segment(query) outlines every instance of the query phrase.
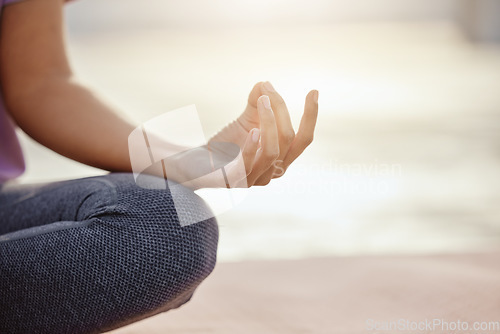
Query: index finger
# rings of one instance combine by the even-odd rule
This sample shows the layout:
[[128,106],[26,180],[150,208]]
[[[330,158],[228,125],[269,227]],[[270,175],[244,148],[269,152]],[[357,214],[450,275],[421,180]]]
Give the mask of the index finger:
[[270,98],[277,125],[279,131],[280,149],[280,159],[287,155],[286,154],[290,146],[294,139],[295,135],[289,112],[285,103],[285,102],[279,93],[273,87],[270,82],[266,81],[267,82],[262,83],[262,89]]
[[279,152],[280,150],[278,140],[278,132],[275,119],[268,96],[264,95],[258,99],[258,107],[261,129],[260,128],[261,136],[261,148],[257,151],[256,162],[252,171],[248,177],[249,184],[253,185],[260,175],[262,175],[272,164],[279,156]]

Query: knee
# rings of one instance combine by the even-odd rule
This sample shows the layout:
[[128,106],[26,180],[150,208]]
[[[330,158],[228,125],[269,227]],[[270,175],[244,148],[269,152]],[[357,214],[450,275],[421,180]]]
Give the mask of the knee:
[[[171,270],[176,278],[184,281],[185,287],[187,289],[195,287],[211,274],[216,264],[218,241],[218,227],[215,218],[211,218],[188,226],[182,226],[177,224],[165,235],[159,235],[163,239],[158,243],[166,252],[163,261]],[[176,264],[172,267],[172,261]]]
[[[162,224],[138,223],[136,228],[131,231],[131,236],[128,240],[128,248],[122,256],[126,258],[123,269],[113,269],[114,283],[109,292],[114,296],[113,306],[110,311],[107,318],[101,313],[101,320],[105,325],[102,329],[111,330],[148,317],[177,308],[190,301],[196,288],[210,275],[216,264],[218,237],[218,228],[215,217],[192,225],[182,227],[178,224]],[[146,214],[143,218],[145,222],[151,222]],[[120,317],[116,317],[116,311],[120,313]]]
[[[136,258],[134,262],[140,264],[141,277],[144,277],[149,289],[148,294],[163,295],[166,300],[174,298],[178,295],[194,289],[198,285],[213,271],[216,262],[219,231],[216,220],[212,215],[206,215],[209,210],[203,200],[191,191],[186,190],[176,194],[175,203],[169,190],[161,189],[147,189],[136,186],[128,173],[127,176],[120,176],[122,181],[114,180],[118,185],[117,216],[121,224],[133,237],[127,241],[129,252]],[[193,215],[193,222],[201,217],[208,218],[186,226],[180,223],[179,219],[180,211],[184,215]],[[164,181],[156,178],[158,182]]]

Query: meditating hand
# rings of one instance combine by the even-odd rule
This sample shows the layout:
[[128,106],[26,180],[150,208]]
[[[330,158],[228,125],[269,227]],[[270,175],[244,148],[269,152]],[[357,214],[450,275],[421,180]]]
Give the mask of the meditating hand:
[[221,142],[232,143],[238,145],[242,153],[240,157],[244,163],[246,174],[246,183],[239,186],[249,187],[256,185],[267,185],[271,179],[281,177],[292,162],[299,156],[312,141],[318,114],[318,91],[314,90],[310,91],[306,97],[304,112],[298,131],[294,131],[286,104],[280,95],[269,82],[258,82],[249,94],[248,103],[243,113],[234,121],[224,128],[211,139],[209,143]]

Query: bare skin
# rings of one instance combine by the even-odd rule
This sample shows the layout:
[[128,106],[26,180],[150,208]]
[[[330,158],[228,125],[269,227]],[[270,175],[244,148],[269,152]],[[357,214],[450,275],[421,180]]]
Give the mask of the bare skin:
[[[132,172],[128,144],[128,136],[136,127],[104,103],[92,92],[77,81],[72,72],[65,49],[62,7],[65,2],[61,0],[29,0],[3,7],[0,46],[0,79],[7,109],[20,128],[39,143],[64,156],[91,166],[114,172]],[[269,83],[257,83],[251,91],[245,111],[232,123],[214,136],[213,141],[224,141],[236,144],[240,147],[247,177],[245,186],[266,185],[273,178],[280,177],[288,167],[312,141],[318,113],[318,92],[314,90],[307,95],[303,117],[298,132],[294,131],[287,108],[282,98]]]

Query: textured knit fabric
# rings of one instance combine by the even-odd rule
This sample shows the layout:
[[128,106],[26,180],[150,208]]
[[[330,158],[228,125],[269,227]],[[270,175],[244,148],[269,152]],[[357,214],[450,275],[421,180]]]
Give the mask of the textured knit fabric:
[[[144,186],[151,185],[151,190],[136,186],[132,174],[110,174],[103,176],[39,185],[2,185],[0,191],[0,333],[97,333],[124,325],[142,318],[177,307],[189,300],[194,290],[215,266],[218,235],[217,223],[213,218],[188,226],[180,226],[169,190],[155,190],[157,183],[165,180],[146,175],[140,184]],[[193,215],[206,214],[207,207],[198,196],[186,189],[183,200],[176,203],[181,210],[189,210]]]

